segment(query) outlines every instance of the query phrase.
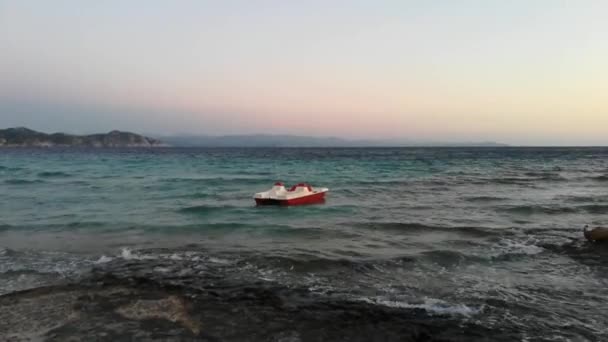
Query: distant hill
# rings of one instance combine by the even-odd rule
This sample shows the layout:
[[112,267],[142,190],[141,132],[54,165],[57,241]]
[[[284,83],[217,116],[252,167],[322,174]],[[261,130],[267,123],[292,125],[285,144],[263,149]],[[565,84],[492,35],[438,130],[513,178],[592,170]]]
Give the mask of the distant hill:
[[155,147],[166,146],[163,142],[136,134],[128,132],[114,131],[104,134],[82,135],[73,135],[62,133],[47,134],[22,127],[14,128],[0,129],[0,147],[68,147],[104,147],[108,148],[123,147]]
[[378,147],[433,146],[455,146],[469,147],[482,146],[491,147],[508,146],[501,143],[489,142],[453,143],[431,142],[417,142],[398,140],[352,140],[333,137],[316,137],[281,135],[237,135],[215,136],[169,136],[159,137],[163,140],[173,146],[190,147]]
[[226,136],[180,136],[162,137],[163,140],[169,143],[173,146],[196,147],[327,147],[350,146],[368,146],[374,143],[370,141],[351,141],[333,137],[323,138],[300,136],[278,135],[228,135]]
[[318,137],[283,135],[237,135],[215,136],[167,136],[155,139],[128,132],[114,131],[103,134],[81,135],[73,135],[62,133],[47,134],[22,127],[14,128],[0,129],[0,147],[51,147],[55,146],[68,147],[161,147],[165,146],[188,147],[405,147],[410,146],[421,147],[425,146],[446,147],[499,147],[508,145],[492,142],[453,143],[431,142],[416,142],[401,140],[352,140],[334,137]]

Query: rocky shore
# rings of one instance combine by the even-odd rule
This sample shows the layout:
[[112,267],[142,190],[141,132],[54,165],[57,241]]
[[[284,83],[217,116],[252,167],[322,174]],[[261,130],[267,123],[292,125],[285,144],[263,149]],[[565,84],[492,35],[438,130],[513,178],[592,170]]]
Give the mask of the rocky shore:
[[442,316],[430,317],[422,310],[402,310],[363,303],[312,297],[306,289],[291,289],[270,284],[254,284],[228,286],[210,283],[196,290],[187,287],[164,284],[145,278],[118,278],[108,275],[99,275],[77,284],[43,287],[0,296],[0,330],[5,334],[2,341],[88,341],[93,335],[96,341],[130,341],[134,340],[157,341],[455,341],[487,340],[487,336],[496,335],[496,341],[517,337],[513,332],[502,331],[498,334],[478,325]]

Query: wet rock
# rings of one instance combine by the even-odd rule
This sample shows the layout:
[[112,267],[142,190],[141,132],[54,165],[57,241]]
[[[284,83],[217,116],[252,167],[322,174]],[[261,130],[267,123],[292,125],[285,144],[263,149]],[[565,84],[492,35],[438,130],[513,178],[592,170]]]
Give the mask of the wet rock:
[[149,279],[131,277],[127,279],[99,275],[94,278],[77,284],[36,289],[0,296],[0,330],[8,341],[188,341],[281,341],[285,342],[306,341],[486,341],[490,335],[493,341],[508,341],[521,338],[516,331],[494,332],[487,328],[450,317],[428,316],[421,311],[390,308],[366,303],[311,296],[303,289],[281,287],[276,285],[250,284],[243,286],[232,284],[214,285],[212,289],[195,289],[163,284]]
[[199,323],[194,321],[189,315],[187,311],[186,306],[183,299],[173,295],[166,298],[160,299],[142,299],[116,309],[116,312],[129,319],[139,320],[156,319],[164,319],[173,322],[177,322],[190,329],[194,334],[198,334],[200,331]]

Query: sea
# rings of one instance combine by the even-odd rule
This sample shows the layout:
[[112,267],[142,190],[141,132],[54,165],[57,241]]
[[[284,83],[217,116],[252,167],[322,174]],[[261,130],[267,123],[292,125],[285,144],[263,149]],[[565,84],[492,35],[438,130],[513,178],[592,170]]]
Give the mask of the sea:
[[[608,148],[538,148],[494,147],[412,148],[166,148],[136,149],[0,148],[0,340],[191,341],[608,341],[608,245],[584,240],[583,226],[608,226]],[[329,189],[325,203],[293,207],[255,206],[253,193],[269,189],[278,180],[290,185],[302,182]]]

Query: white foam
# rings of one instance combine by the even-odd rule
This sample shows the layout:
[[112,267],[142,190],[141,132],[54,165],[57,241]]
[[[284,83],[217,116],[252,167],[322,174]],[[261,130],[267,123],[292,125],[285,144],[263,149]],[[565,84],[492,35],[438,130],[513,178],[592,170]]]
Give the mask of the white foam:
[[111,261],[115,258],[111,257],[108,257],[104,255],[103,255],[94,263],[99,264],[106,263]]
[[125,247],[126,248],[122,248],[121,251],[120,255],[122,258],[127,260],[132,259],[134,258],[132,253],[130,249]]
[[271,282],[272,281],[276,281],[276,277],[279,276],[280,276],[280,274],[276,274],[270,269],[257,269],[258,274],[258,278],[262,280]]
[[543,252],[544,248],[535,244],[539,241],[533,238],[529,238],[523,241],[518,241],[507,239],[501,239],[498,244],[494,247],[495,251],[494,256],[509,255],[535,255]]
[[182,257],[174,253],[175,254],[172,254],[169,258],[169,259],[174,260],[182,260]]
[[451,304],[441,300],[433,298],[426,298],[425,296],[423,303],[412,303],[382,299],[375,299],[364,297],[359,300],[372,304],[380,305],[397,308],[418,309],[422,309],[431,315],[435,314],[444,315],[460,315],[469,317],[483,311],[483,307],[476,308],[468,306],[464,304]]
[[228,264],[231,262],[228,260],[219,258],[211,257],[207,260],[210,262],[218,264]]
[[313,285],[308,288],[309,291],[313,293],[322,294],[327,294],[327,293],[335,290],[335,288],[331,286],[327,285],[317,284],[319,285]]
[[119,257],[120,257],[126,260],[139,260],[156,259],[156,257],[149,255],[143,255],[136,253],[133,252],[127,247],[123,248],[122,247]]

